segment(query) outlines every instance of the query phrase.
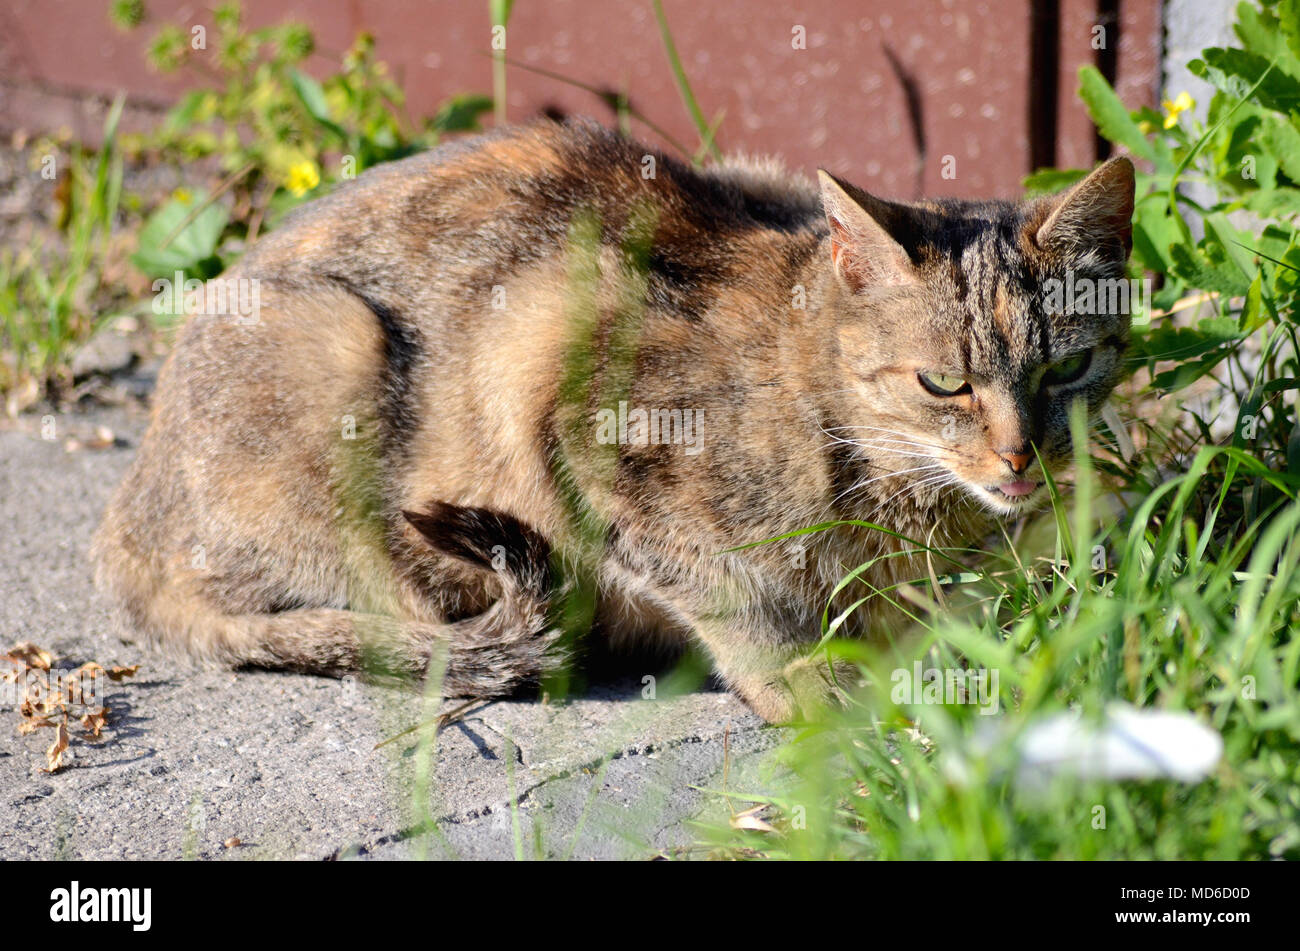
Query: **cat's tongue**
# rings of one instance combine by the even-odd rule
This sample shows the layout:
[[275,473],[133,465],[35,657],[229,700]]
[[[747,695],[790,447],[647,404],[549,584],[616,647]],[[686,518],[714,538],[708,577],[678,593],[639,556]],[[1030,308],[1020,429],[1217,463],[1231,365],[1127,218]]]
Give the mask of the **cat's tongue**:
[[1027,495],[1033,492],[1037,487],[1037,483],[1030,481],[1018,481],[1009,483],[1000,484],[999,488],[1002,493],[1011,497],[1017,497]]

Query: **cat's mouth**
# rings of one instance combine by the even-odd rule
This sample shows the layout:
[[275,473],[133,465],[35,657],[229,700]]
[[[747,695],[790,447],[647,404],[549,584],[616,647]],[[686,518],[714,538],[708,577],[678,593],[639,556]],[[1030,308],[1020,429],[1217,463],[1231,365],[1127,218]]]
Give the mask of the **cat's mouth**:
[[992,489],[1004,496],[1014,499],[1025,498],[1034,493],[1039,488],[1040,483],[1030,480],[1022,480],[1014,482],[1002,483]]
[[998,509],[1008,514],[1018,512],[1030,507],[1041,497],[1043,483],[1032,480],[1020,480],[981,487],[984,494]]

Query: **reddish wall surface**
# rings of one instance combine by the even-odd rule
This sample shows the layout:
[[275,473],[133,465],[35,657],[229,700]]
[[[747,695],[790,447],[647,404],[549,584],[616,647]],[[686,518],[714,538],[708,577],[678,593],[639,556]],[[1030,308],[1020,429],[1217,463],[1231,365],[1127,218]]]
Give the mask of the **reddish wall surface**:
[[[1114,47],[1113,66],[1122,95],[1132,104],[1154,101],[1159,73],[1160,9],[1158,0],[829,0],[814,4],[778,0],[663,0],[681,57],[707,115],[726,110],[718,141],[725,150],[781,154],[793,166],[809,171],[821,165],[886,195],[1014,195],[1036,159],[1083,167],[1097,159],[1097,144],[1086,115],[1074,99],[1075,72],[1081,63],[1098,61],[1091,28],[1100,18]],[[143,107],[162,107],[196,77],[160,77],[145,66],[143,48],[160,23],[212,23],[207,5],[148,0],[149,21],[127,34],[109,24],[104,0],[0,0],[0,127],[36,130],[68,126],[78,136],[94,138],[106,97],[124,89],[138,109],[132,124],[148,121]],[[491,90],[490,27],[485,0],[404,0],[371,4],[355,0],[272,0],[245,6],[250,25],[265,25],[294,17],[314,27],[320,50],[342,52],[358,31],[367,30],[406,89],[411,115],[430,115],[448,94]],[[517,0],[508,30],[507,56],[593,85],[627,90],[634,104],[680,141],[697,141],[673,81],[649,0]],[[523,119],[548,107],[610,120],[609,110],[593,96],[560,82],[512,67],[507,105],[512,119]],[[806,29],[807,49],[791,48],[795,25]],[[329,58],[318,53],[309,65],[318,73],[329,67]],[[956,178],[943,178],[943,158],[954,157]]]

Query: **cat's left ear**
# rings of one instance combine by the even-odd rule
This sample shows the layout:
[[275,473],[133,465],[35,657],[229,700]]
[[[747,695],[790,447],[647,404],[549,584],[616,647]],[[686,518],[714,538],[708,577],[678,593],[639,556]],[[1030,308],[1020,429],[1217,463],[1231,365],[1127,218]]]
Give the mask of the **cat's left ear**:
[[1132,222],[1135,194],[1134,167],[1129,159],[1121,156],[1110,159],[1060,196],[1042,200],[1028,222],[1035,243],[1041,248],[1057,253],[1076,255],[1098,250],[1122,261],[1127,259],[1132,244]]
[[898,239],[899,234],[906,226],[906,209],[875,197],[849,183],[840,181],[824,170],[818,170],[823,207],[830,229],[832,262],[837,274],[855,293],[871,287],[892,287],[918,283],[918,279],[908,254]]

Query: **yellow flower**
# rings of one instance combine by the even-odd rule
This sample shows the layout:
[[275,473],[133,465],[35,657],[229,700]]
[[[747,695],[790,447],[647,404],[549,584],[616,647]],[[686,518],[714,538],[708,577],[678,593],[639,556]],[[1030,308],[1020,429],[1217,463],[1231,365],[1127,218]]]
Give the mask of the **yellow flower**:
[[320,175],[315,163],[309,160],[305,160],[292,166],[289,172],[286,184],[288,188],[295,196],[299,197],[318,186],[320,182]]
[[1195,106],[1195,102],[1187,92],[1183,90],[1173,101],[1167,100],[1163,101],[1162,105],[1166,113],[1163,125],[1165,129],[1172,129],[1178,122],[1179,115]]
[[172,194],[173,200],[183,204],[189,204],[193,198],[190,191],[183,187],[177,187]]
[[1154,128],[1149,121],[1143,120],[1138,123],[1138,130],[1144,135],[1150,135]]

